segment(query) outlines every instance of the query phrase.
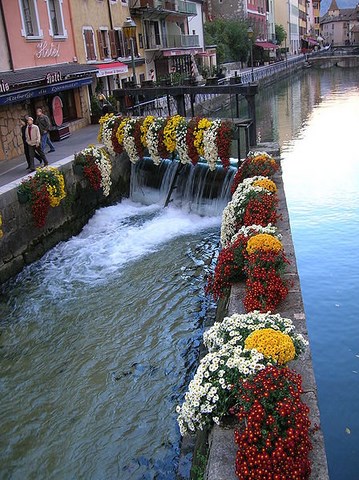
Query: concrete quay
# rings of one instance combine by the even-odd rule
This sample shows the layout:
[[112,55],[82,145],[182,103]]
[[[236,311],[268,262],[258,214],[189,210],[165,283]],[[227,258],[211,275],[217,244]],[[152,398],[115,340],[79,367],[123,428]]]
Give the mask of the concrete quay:
[[[273,178],[278,188],[280,219],[277,224],[279,231],[282,235],[282,241],[286,255],[290,262],[287,269],[286,276],[292,285],[287,297],[279,306],[278,312],[284,317],[289,318],[293,321],[298,332],[302,334],[309,341],[305,314],[293,242],[291,233],[290,222],[281,170]],[[310,480],[328,480],[329,476],[323,434],[320,428],[320,415],[318,405],[317,389],[309,344],[306,352],[288,365],[301,375],[303,383],[303,400],[308,406],[310,410],[310,418],[312,426],[318,425],[319,429],[312,436],[313,449],[310,456],[312,464],[312,471]],[[237,447],[234,440],[234,425],[224,427],[215,425],[210,433],[208,441],[209,445],[209,452],[205,479],[210,480],[236,480],[235,469],[235,462]],[[233,285],[230,296],[228,307],[228,316],[237,313],[245,313],[242,302],[245,287],[244,283]],[[264,146],[258,146],[258,150],[265,150],[271,153],[270,148]]]

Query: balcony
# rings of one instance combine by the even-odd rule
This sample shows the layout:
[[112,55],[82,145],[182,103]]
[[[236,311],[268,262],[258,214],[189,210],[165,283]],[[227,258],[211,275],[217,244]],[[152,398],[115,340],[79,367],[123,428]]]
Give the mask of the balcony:
[[199,41],[199,35],[168,35],[161,40],[160,35],[152,35],[148,37],[145,48],[148,49],[178,48],[191,48],[200,46]]
[[129,6],[130,10],[143,9],[155,9],[175,12],[180,14],[191,15],[196,15],[196,4],[189,2],[185,0],[129,0]]
[[196,15],[197,11],[196,8],[196,4],[194,3],[181,0],[178,0],[178,11],[182,13],[188,13],[186,14]]

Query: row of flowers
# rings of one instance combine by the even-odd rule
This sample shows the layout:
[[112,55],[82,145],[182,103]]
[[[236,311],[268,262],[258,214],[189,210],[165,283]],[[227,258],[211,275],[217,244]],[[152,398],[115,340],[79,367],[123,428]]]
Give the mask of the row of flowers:
[[147,151],[155,164],[159,165],[163,159],[173,158],[177,157],[181,163],[186,164],[191,163],[195,166],[201,157],[207,162],[210,169],[214,170],[219,160],[226,169],[230,164],[230,154],[233,127],[230,122],[221,120],[210,120],[206,118],[194,118],[188,121],[184,117],[177,115],[167,118],[150,116],[137,118],[117,116],[113,114],[107,114],[100,119],[100,128],[98,137],[110,154],[126,152],[133,164],[142,158]]
[[66,196],[65,183],[63,174],[56,168],[47,166],[47,167],[37,169],[35,175],[22,181],[17,191],[18,196],[20,203],[30,203],[35,225],[36,227],[41,228],[45,225],[47,217],[50,207],[57,207]]
[[249,155],[236,175],[232,198],[223,214],[221,237],[222,246],[213,277],[208,280],[207,291],[212,293],[216,299],[225,296],[233,283],[245,279],[246,289],[244,304],[247,314],[235,314],[217,323],[204,333],[204,344],[209,352],[202,359],[185,396],[183,404],[177,407],[178,421],[182,435],[196,431],[214,423],[219,424],[224,416],[231,415],[237,419],[235,441],[238,447],[236,459],[236,474],[239,479],[260,480],[287,479],[304,480],[310,477],[311,467],[309,456],[312,446],[310,438],[311,432],[308,407],[301,400],[302,389],[300,376],[290,369],[287,364],[302,354],[308,344],[302,335],[297,333],[291,320],[272,313],[288,291],[282,276],[287,263],[280,235],[276,226],[278,201],[276,184],[268,177],[274,174],[278,167],[270,156],[262,152],[256,152]]
[[220,252],[213,276],[209,277],[206,289],[207,293],[212,293],[215,299],[221,298],[227,295],[232,284],[241,280],[246,282],[246,293],[243,301],[246,311],[259,310],[263,312],[275,310],[280,302],[285,298],[288,292],[288,285],[284,277],[286,265],[289,263],[285,255],[276,226],[278,218],[278,198],[276,185],[268,176],[256,175],[259,173],[274,174],[278,167],[274,159],[264,152],[252,152],[248,156],[235,176],[236,187],[233,193],[232,199],[225,208],[222,216],[221,237],[222,248]]
[[89,146],[75,155],[74,160],[74,166],[75,172],[77,172],[76,168],[79,167],[89,182],[94,191],[99,191],[102,187],[103,195],[105,196],[109,196],[112,183],[111,177],[112,165],[109,155],[105,149],[90,144]]
[[215,324],[204,335],[204,343],[208,350],[208,354],[203,357],[185,396],[183,404],[177,408],[179,426],[182,435],[193,433],[215,423],[219,425],[224,416],[233,415],[238,419],[238,427],[235,431],[235,440],[238,445],[238,451],[236,461],[236,474],[241,479],[256,479],[290,478],[301,480],[309,478],[310,472],[309,453],[311,449],[309,411],[300,398],[302,392],[301,377],[288,368],[287,363],[296,358],[304,351],[308,343],[301,334],[296,333],[295,328],[291,320],[276,314],[255,311],[245,314],[235,314]]

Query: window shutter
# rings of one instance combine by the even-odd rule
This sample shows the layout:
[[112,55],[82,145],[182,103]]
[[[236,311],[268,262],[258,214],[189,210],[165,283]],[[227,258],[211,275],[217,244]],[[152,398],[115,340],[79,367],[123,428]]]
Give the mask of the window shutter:
[[103,43],[102,34],[100,30],[97,30],[97,34],[98,44],[99,48],[100,58],[103,59],[105,58],[105,54],[104,47],[105,47]]
[[119,56],[117,52],[116,39],[116,33],[114,30],[110,30],[109,32],[110,48],[111,52],[111,56],[112,58],[116,58]]
[[92,30],[88,29],[84,30],[84,36],[86,48],[86,54],[87,60],[96,60],[96,56],[94,47],[94,43],[93,34]]

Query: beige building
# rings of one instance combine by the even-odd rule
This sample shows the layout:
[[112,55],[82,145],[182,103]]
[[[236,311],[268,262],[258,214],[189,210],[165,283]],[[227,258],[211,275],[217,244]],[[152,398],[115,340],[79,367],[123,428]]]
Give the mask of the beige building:
[[[101,0],[81,2],[77,0],[70,0],[70,4],[77,60],[81,64],[93,64],[98,68],[96,84],[89,88],[91,96],[101,91],[107,96],[112,94],[113,90],[122,86],[124,81],[132,80],[131,55],[130,41],[124,37],[123,24],[130,15],[129,6],[127,0]],[[140,23],[138,23],[134,38],[135,68],[138,83],[146,79],[146,71],[143,50],[143,37]]]
[[359,44],[359,4],[353,8],[340,9],[337,4],[336,0],[332,0],[331,4],[327,12],[320,20],[321,36],[323,37],[325,44],[342,45]]

